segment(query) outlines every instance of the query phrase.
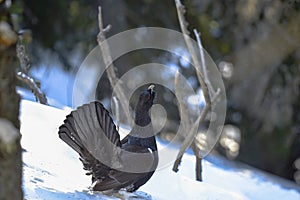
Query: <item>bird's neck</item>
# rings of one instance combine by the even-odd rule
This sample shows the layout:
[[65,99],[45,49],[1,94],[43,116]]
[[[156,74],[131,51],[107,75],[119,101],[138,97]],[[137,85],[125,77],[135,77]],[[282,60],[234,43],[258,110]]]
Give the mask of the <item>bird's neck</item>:
[[150,148],[153,151],[157,151],[157,148],[155,136],[153,136],[146,138],[134,137],[136,136],[129,135],[128,138],[128,144],[132,145],[136,145],[141,146],[146,148]]
[[149,112],[144,112],[142,113],[136,112],[135,119],[135,124],[130,133],[128,136],[128,143],[131,144],[142,146],[148,148],[149,148],[154,151],[158,150],[157,149],[156,142],[153,129]]
[[135,114],[135,124],[139,126],[143,126],[142,127],[146,126],[151,123],[151,120],[149,112],[150,111],[146,112],[138,112],[138,110]]

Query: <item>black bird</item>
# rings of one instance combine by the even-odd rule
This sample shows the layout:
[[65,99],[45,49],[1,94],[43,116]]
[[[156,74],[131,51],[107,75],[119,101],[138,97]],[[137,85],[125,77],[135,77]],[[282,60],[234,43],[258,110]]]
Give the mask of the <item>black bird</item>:
[[64,124],[59,127],[59,137],[79,154],[85,170],[87,170],[87,175],[92,175],[92,184],[91,188],[96,191],[105,191],[109,190],[115,191],[123,189],[129,192],[133,192],[146,183],[151,177],[157,167],[158,161],[158,157],[157,148],[149,111],[153,104],[155,93],[153,90],[154,85],[150,85],[148,89],[144,91],[140,94],[138,102],[135,108],[135,125],[127,136],[122,141],[113,121],[108,112],[100,102],[96,101],[84,105],[79,107],[66,117]]

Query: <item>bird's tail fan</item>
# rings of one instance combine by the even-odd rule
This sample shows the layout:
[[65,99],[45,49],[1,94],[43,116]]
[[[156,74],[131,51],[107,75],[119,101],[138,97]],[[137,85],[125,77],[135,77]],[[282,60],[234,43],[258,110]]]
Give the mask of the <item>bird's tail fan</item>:
[[64,121],[64,124],[59,127],[59,137],[67,144],[74,149],[77,153],[81,154],[84,148],[75,128],[74,120],[72,114],[69,114]]

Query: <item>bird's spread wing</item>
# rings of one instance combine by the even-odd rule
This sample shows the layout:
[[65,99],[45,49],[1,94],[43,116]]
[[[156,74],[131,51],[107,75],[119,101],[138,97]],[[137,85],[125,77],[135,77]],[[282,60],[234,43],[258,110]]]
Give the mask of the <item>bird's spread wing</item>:
[[104,173],[104,169],[109,170],[108,166],[115,168],[121,167],[119,156],[121,149],[120,150],[121,145],[119,133],[117,131],[115,125],[108,112],[100,102],[96,101],[77,108],[68,115],[63,125],[60,126],[59,131],[59,137],[77,152],[79,153],[85,169],[90,171],[93,175],[93,177],[98,177],[102,175],[97,175],[97,171]]

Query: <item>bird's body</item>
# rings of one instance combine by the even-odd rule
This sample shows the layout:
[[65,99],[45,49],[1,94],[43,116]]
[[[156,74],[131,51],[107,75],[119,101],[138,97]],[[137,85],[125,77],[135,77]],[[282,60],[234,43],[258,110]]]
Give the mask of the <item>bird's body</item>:
[[153,174],[158,164],[158,158],[156,142],[151,122],[149,111],[153,103],[154,95],[153,88],[150,88],[141,94],[135,110],[135,125],[130,132],[122,141],[108,112],[100,102],[96,101],[82,106],[71,112],[59,129],[59,137],[79,154],[85,170],[88,170],[87,175],[92,175],[92,189],[96,191],[119,190],[123,188],[130,192],[134,191],[147,182]]

